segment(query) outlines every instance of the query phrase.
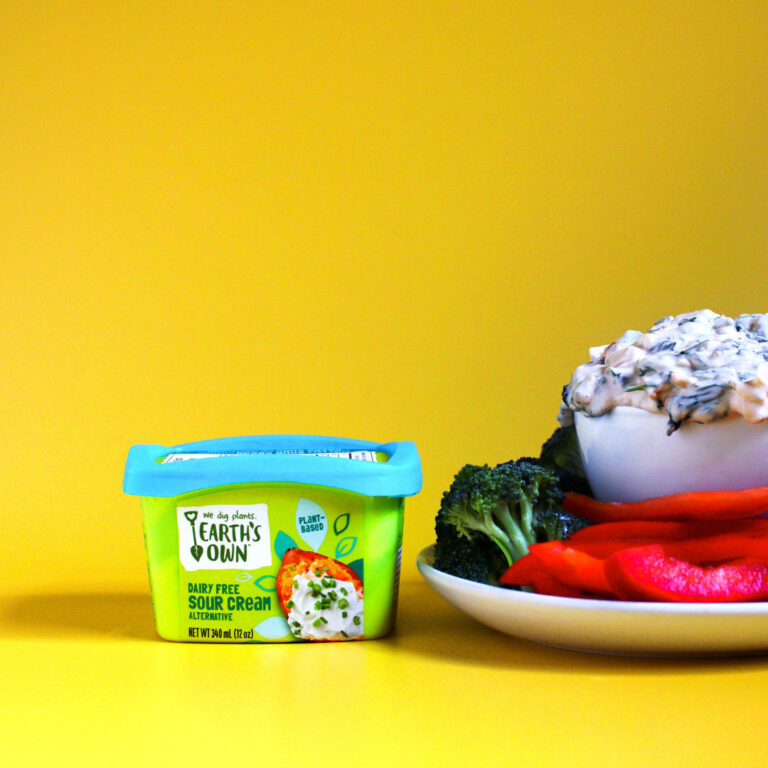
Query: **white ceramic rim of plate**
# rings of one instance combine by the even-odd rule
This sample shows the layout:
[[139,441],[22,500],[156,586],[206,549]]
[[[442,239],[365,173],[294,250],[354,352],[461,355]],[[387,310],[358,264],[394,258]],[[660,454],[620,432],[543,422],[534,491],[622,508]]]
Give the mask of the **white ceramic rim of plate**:
[[520,603],[542,604],[578,610],[592,611],[596,609],[614,612],[635,613],[657,613],[709,615],[716,614],[723,615],[768,614],[768,601],[724,603],[687,603],[639,602],[562,597],[529,593],[470,581],[438,570],[432,565],[434,550],[434,544],[422,549],[417,558],[417,566],[421,572],[426,569],[437,578],[464,590],[475,590],[479,594],[492,595],[511,604]]

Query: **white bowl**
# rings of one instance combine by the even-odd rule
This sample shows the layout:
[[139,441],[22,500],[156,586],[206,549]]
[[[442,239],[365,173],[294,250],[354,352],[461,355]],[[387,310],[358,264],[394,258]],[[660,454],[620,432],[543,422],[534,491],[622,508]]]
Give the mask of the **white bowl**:
[[718,420],[705,424],[686,422],[670,436],[666,434],[666,416],[627,406],[619,406],[603,416],[593,417],[576,412],[575,423],[585,470],[595,497],[602,501],[633,501],[667,494],[692,491],[733,490],[768,485],[768,421],[752,424],[739,417]]

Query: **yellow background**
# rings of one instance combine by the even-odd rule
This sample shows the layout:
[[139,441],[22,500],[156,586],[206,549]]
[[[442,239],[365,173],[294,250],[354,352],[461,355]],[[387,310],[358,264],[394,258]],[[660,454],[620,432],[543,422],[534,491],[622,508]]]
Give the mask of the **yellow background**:
[[[459,465],[534,454],[555,425],[560,389],[589,346],[610,341],[628,328],[645,329],[661,316],[706,307],[728,314],[767,311],[768,6],[761,2],[197,2],[0,2],[0,547],[0,737],[12,765],[82,765],[86,753],[94,765],[266,763],[316,761],[354,766],[407,764],[644,765],[672,755],[680,765],[764,764],[766,661],[650,662],[582,656],[540,648],[485,630],[443,604],[420,580],[413,561],[430,539],[438,499]],[[123,461],[133,442],[175,443],[226,435],[295,432],[417,442],[424,466],[424,491],[407,504],[399,633],[379,643],[317,648],[176,646],[153,640],[137,501],[121,494]],[[301,726],[300,711],[319,716],[327,701],[336,731]]]

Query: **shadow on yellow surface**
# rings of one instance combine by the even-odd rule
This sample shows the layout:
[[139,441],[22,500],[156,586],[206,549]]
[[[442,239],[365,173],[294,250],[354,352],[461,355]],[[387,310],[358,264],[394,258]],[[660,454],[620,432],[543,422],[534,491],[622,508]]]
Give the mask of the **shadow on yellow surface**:
[[665,658],[619,656],[583,653],[542,646],[498,632],[483,625],[448,605],[424,583],[414,582],[402,584],[396,633],[387,642],[393,643],[402,652],[460,665],[560,673],[564,671],[592,674],[610,673],[625,674],[667,671],[671,673],[691,671],[732,672],[739,668],[747,670],[768,669],[768,656]]
[[30,638],[48,639],[99,636],[116,638],[149,639],[156,638],[153,622],[150,596],[146,594],[93,593],[73,594],[60,593],[30,595],[5,598],[0,605],[0,636],[19,639]]
[[[365,645],[370,650],[392,652],[405,662],[410,658],[418,658],[421,662],[492,669],[597,675],[606,674],[664,673],[683,674],[687,672],[727,673],[768,669],[768,656],[752,656],[708,658],[649,658],[612,656],[581,653],[540,646],[487,628],[448,605],[423,582],[407,580],[401,586],[396,631],[387,638]],[[4,597],[0,603],[0,637],[7,639],[69,640],[102,638],[106,641],[141,640],[167,644],[155,634],[149,593],[55,593]]]

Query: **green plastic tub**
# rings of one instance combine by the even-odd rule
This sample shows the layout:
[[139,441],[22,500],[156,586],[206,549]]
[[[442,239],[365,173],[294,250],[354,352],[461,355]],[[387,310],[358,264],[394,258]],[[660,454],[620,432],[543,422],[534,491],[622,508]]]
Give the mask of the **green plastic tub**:
[[421,488],[421,468],[415,444],[408,442],[382,444],[337,438],[301,436],[262,436],[211,440],[172,447],[137,445],[129,452],[124,481],[124,492],[140,496],[152,602],[157,633],[166,640],[205,642],[283,642],[370,639],[385,636],[395,623],[403,526],[404,497],[416,494]]

